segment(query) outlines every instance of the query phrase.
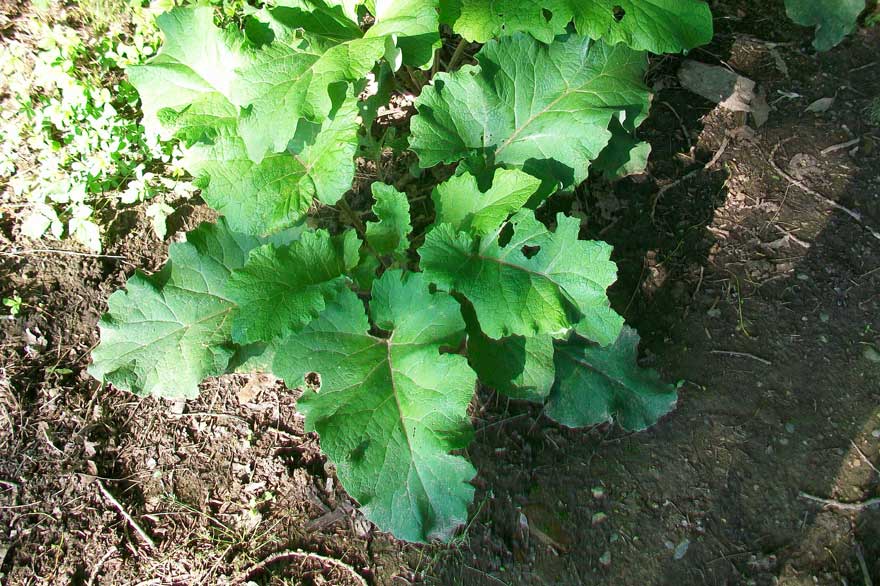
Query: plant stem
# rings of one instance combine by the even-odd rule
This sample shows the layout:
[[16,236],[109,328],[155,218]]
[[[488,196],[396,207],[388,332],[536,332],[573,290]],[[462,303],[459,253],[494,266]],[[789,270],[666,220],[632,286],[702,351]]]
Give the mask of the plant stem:
[[463,37],[456,48],[448,65],[448,71],[452,71],[456,67],[463,57],[466,49],[469,43]]
[[367,249],[377,258],[384,268],[389,268],[382,255],[381,256],[370,243],[366,234],[366,228],[364,224],[345,199],[344,198],[339,200],[338,204],[340,209],[349,219],[353,226],[360,236]]

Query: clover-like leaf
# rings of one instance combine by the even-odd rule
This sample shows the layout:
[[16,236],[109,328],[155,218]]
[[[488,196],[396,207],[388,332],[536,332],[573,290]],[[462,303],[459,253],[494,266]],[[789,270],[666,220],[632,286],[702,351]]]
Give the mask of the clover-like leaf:
[[360,241],[352,230],[335,239],[324,230],[304,232],[300,239],[286,246],[278,247],[270,244],[252,251],[246,264],[241,269],[234,271],[227,286],[228,293],[238,306],[233,320],[233,339],[240,344],[267,342],[299,330],[310,322],[324,310],[327,301],[333,299],[348,283],[345,274],[357,264]]
[[866,0],[785,0],[786,14],[796,23],[803,26],[816,27],[816,32],[813,46],[819,51],[828,51],[837,45],[849,34],[855,29],[860,13],[866,9]]
[[587,342],[576,337],[568,341],[557,341],[555,351],[556,382],[552,390],[544,413],[567,427],[581,427],[614,421],[625,430],[640,431],[653,425],[664,415],[673,410],[677,402],[677,394],[674,385],[665,384],[655,371],[641,368],[637,365],[639,337],[635,330],[625,326],[619,338],[613,345],[604,348]]
[[349,97],[334,115],[319,127],[309,123],[300,124],[299,135],[290,142],[288,150],[267,156],[258,165],[251,160],[234,123],[218,124],[210,141],[196,143],[186,151],[182,164],[196,179],[196,185],[202,189],[202,196],[210,206],[226,216],[231,226],[236,230],[256,235],[271,233],[295,225],[308,210],[314,199],[331,205],[337,202],[350,187],[354,176],[358,126],[356,100]]
[[170,259],[162,271],[152,277],[137,273],[128,280],[125,290],[116,291],[108,300],[108,311],[100,321],[101,342],[93,352],[89,373],[99,380],[143,396],[149,395],[172,398],[195,398],[198,394],[198,384],[206,377],[223,374],[235,349],[231,339],[232,314],[236,306],[225,290],[231,271],[243,266],[249,250],[260,244],[256,239],[231,232],[222,220],[217,224],[204,224],[188,235],[187,242],[171,244]]
[[419,252],[426,278],[446,290],[462,295],[473,304],[480,327],[487,336],[497,339],[514,335],[524,336],[547,335],[561,338],[593,311],[605,312],[609,304],[605,290],[616,280],[617,267],[610,259],[611,247],[603,242],[577,240],[581,222],[558,214],[556,233],[550,231],[536,219],[533,212],[525,208],[492,234],[481,238],[457,230],[449,224],[442,224],[429,232]]
[[440,163],[454,163],[464,159],[482,160],[491,165],[519,168],[555,186],[566,188],[579,184],[587,177],[590,164],[608,144],[611,134],[608,130],[612,117],[636,120],[644,117],[649,105],[649,92],[643,81],[647,63],[646,55],[621,45],[611,46],[574,35],[559,38],[550,45],[544,45],[528,35],[519,34],[490,42],[476,55],[480,67],[466,66],[452,74],[439,74],[415,102],[419,114],[412,119],[411,148],[418,154],[421,167],[432,167]]
[[532,195],[537,193],[541,181],[519,170],[496,169],[491,186],[485,193],[479,189],[477,178],[469,173],[454,176],[434,189],[433,196],[435,207],[437,224],[449,224],[457,230],[482,235],[492,232],[511,215],[523,207]]
[[529,400],[543,403],[550,392],[555,378],[553,337],[547,336],[512,336],[495,341],[482,333],[471,304],[465,304],[462,310],[467,326],[468,338],[467,347],[469,363],[477,374],[481,382],[512,398]]
[[423,275],[388,271],[374,284],[371,308],[374,324],[388,336],[374,337],[362,303],[354,293],[345,290],[318,319],[280,345],[276,354],[273,371],[292,385],[299,383],[308,372],[319,373],[321,384],[319,392],[306,390],[297,407],[305,414],[307,430],[319,433],[322,449],[335,464],[340,481],[351,496],[359,502],[365,515],[383,530],[410,541],[446,539],[465,521],[474,490],[468,483],[476,472],[467,459],[449,452],[467,447],[473,432],[466,411],[474,391],[475,377],[463,357],[440,353],[443,347],[457,347],[464,335],[464,325],[456,301],[444,293],[431,294]]
[[569,23],[573,20],[578,33],[612,44],[623,43],[634,49],[659,53],[683,51],[708,43],[713,35],[713,23],[708,5],[701,0],[449,0],[444,10],[444,20],[452,25],[456,33],[471,41],[485,42],[496,37],[525,31],[544,43],[551,43],[556,35],[564,33]]

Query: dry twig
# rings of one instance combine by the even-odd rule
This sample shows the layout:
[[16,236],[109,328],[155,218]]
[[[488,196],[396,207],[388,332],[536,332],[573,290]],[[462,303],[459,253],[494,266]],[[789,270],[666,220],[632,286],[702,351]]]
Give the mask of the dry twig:
[[94,567],[91,572],[86,586],[94,586],[96,583],[97,577],[101,570],[103,566],[108,560],[109,558],[117,552],[116,546],[111,546]]
[[692,171],[672,182],[662,187],[658,192],[654,199],[651,214],[652,221],[654,220],[657,207],[660,200],[665,193],[682,183],[689,180],[703,172],[708,170],[715,166],[728,147],[730,141],[729,137],[725,136],[719,148],[710,161],[706,163],[703,167]]
[[230,581],[231,586],[245,583],[253,576],[265,569],[268,566],[275,563],[292,559],[300,559],[304,560],[309,559],[317,560],[323,563],[344,571],[348,574],[361,586],[368,586],[366,580],[351,566],[339,560],[318,554],[299,550],[286,550],[272,555],[241,573]]
[[875,473],[880,474],[880,470],[876,467],[866,455],[858,446],[854,441],[850,440],[850,442],[853,447],[857,452],[861,458]]
[[850,209],[811,188],[801,181],[792,176],[780,168],[775,161],[775,156],[779,149],[786,141],[782,141],[772,148],[768,161],[774,171],[793,185],[799,188],[806,193],[823,202],[831,207],[839,210],[849,216],[858,223],[873,236],[880,241],[880,233],[875,230],[863,221],[861,213]]
[[825,506],[848,511],[862,511],[869,508],[880,506],[880,498],[874,498],[859,502],[848,503],[839,501],[835,499],[826,499],[802,492],[798,494],[800,498],[820,503]]
[[744,358],[748,358],[759,362],[768,366],[772,365],[771,361],[761,358],[752,354],[740,352],[719,350],[712,350],[711,353],[713,354],[729,356]]
[[106,488],[100,480],[96,479],[95,481],[101,493],[117,510],[148,546],[152,549],[157,549],[155,542],[152,539],[144,530]]

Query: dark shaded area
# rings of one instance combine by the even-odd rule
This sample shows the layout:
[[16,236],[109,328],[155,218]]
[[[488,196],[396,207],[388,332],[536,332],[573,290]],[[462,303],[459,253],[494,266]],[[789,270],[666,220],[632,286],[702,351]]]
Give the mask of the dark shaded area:
[[[880,91],[876,49],[880,42],[876,31],[865,31],[828,54],[814,55],[809,32],[786,24],[781,4],[716,3],[717,40],[689,57],[712,64],[723,63],[758,82],[773,106],[769,122],[757,131],[743,130],[745,116],[726,112],[678,87],[675,73],[682,58],[666,57],[654,61],[650,80],[658,89],[651,116],[639,134],[653,145],[649,174],[610,185],[593,180],[573,197],[556,199],[551,209],[583,214],[587,225],[583,236],[612,242],[621,275],[612,292],[613,305],[642,333],[645,363],[663,371],[669,380],[684,380],[679,409],[646,434],[629,435],[605,426],[580,432],[557,427],[533,407],[484,391],[480,396],[477,440],[469,452],[479,470],[475,515],[460,548],[444,556],[433,584],[728,584],[865,584],[857,553],[862,548],[871,579],[880,578],[880,514],[876,509],[853,513],[831,510],[799,497],[799,492],[856,503],[877,495],[879,479],[851,442],[876,466],[880,449],[880,366],[867,356],[880,342],[880,243],[852,218],[790,183],[777,169],[861,214],[866,225],[880,226],[880,132],[866,121],[865,108]],[[803,112],[812,100],[837,95],[835,106],[824,115]],[[821,151],[859,137],[859,148]],[[721,151],[717,166],[702,167]],[[777,92],[799,93],[793,101]]]

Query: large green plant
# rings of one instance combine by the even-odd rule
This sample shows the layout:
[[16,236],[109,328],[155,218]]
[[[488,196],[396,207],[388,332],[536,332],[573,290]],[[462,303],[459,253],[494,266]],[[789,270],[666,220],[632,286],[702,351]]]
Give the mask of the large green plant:
[[[647,150],[634,138],[651,99],[644,81],[648,51],[683,51],[712,38],[709,10],[698,0],[587,1],[551,0],[522,10],[519,2],[411,0],[287,0],[253,13],[243,31],[216,29],[209,8],[176,9],[159,18],[166,42],[156,59],[129,72],[142,97],[146,126],[185,143],[187,164],[208,203],[224,215],[217,224],[204,224],[172,247],[166,268],[152,276],[136,275],[110,299],[90,373],[100,380],[141,395],[195,398],[201,379],[231,371],[270,371],[294,388],[313,372],[319,376],[298,401],[309,431],[316,431],[345,488],[377,526],[407,540],[448,539],[466,518],[475,471],[463,454],[472,434],[467,411],[478,378],[509,396],[545,403],[545,413],[568,427],[615,421],[625,429],[644,430],[676,405],[676,389],[636,365],[638,337],[611,308],[605,291],[617,278],[609,244],[579,240],[580,222],[561,213],[546,226],[533,211],[552,193],[578,185],[587,177],[592,163],[612,175],[643,165]],[[409,197],[388,184],[373,183],[373,219],[363,223],[341,198],[352,186],[359,141],[369,141],[378,97],[440,70],[441,21],[468,40],[486,41],[473,64],[435,75],[417,99],[409,146],[423,168],[457,163],[455,175],[433,188],[434,221],[411,217]],[[310,210],[338,211],[353,226],[328,232],[303,223]],[[381,87],[362,103],[363,80],[372,71]]]

